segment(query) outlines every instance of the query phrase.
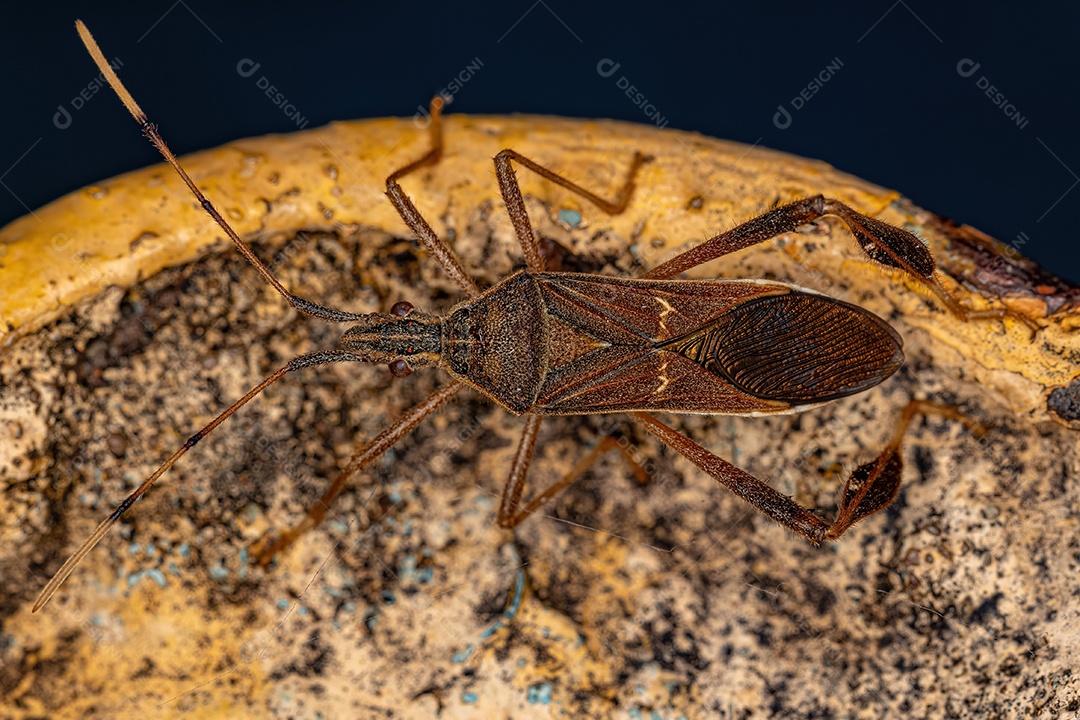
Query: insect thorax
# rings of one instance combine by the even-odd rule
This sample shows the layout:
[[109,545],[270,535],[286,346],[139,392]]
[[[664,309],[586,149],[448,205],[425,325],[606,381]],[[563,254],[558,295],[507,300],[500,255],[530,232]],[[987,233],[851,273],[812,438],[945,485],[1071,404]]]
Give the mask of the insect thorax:
[[455,307],[445,322],[443,356],[444,367],[452,375],[479,389],[512,412],[521,414],[532,406],[549,365],[547,331],[541,294],[536,282],[528,273],[519,272],[496,285],[478,297]]

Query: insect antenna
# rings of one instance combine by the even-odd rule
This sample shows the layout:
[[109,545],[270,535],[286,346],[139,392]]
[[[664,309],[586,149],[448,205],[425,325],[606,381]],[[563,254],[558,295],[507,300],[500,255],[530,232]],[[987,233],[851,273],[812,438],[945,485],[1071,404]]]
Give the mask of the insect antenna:
[[[207,213],[226,233],[241,253],[274,289],[299,311],[308,315],[335,322],[362,321],[366,316],[328,308],[295,295],[288,291],[225,220],[197,186],[168,147],[155,126],[148,118],[110,66],[84,23],[78,19],[76,26],[81,39],[100,70],[127,109],[139,124],[146,136],[180,177]],[[99,542],[123,514],[148,491],[150,487],[190,449],[240,408],[288,373],[303,368],[334,362],[367,362],[361,355],[345,350],[329,350],[298,356],[266,378],[190,438],[147,478],[107,517],[69,558],[43,588],[33,607],[34,613],[46,604],[78,564]]]
[[149,121],[147,116],[131,95],[108,62],[86,26],[81,20],[76,20],[76,27],[81,39],[103,75],[129,112],[140,126],[144,134],[181,178],[206,212],[225,232],[240,252],[275,290],[291,305],[304,314],[335,322],[352,322],[363,316],[326,307],[293,294],[285,288],[269,269],[226,221],[197,186],[168,147],[159,132],[157,126]]
[[340,350],[316,352],[298,356],[266,378],[200,430],[192,436],[120,503],[117,507],[93,532],[53,576],[40,593],[31,611],[36,612],[45,605],[78,564],[98,543],[127,510],[144,495],[157,480],[174,465],[176,461],[239,409],[289,372],[312,366],[336,362],[365,362],[364,358],[354,353]]

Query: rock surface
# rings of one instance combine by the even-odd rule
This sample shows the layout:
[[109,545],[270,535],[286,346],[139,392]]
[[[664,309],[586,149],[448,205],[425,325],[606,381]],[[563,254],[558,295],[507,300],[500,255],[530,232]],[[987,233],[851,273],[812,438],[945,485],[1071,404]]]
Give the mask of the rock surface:
[[[527,172],[518,172],[535,228],[555,244],[567,269],[626,275],[786,200],[821,192],[924,236],[963,301],[977,307],[1003,301],[1041,326],[1036,338],[1018,321],[961,323],[904,283],[868,268],[841,222],[831,219],[694,271],[700,277],[761,277],[788,280],[865,306],[889,320],[904,338],[908,363],[881,387],[805,414],[762,419],[690,416],[672,419],[692,437],[831,519],[845,470],[874,457],[909,398],[956,403],[991,431],[978,439],[953,420],[918,419],[907,435],[905,481],[896,505],[819,550],[773,525],[620,416],[546,420],[531,480],[549,483],[610,432],[618,434],[654,477],[641,487],[617,452],[512,534],[495,527],[495,510],[522,423],[468,390],[353,482],[324,523],[266,569],[251,564],[246,548],[268,529],[287,526],[315,501],[358,443],[447,380],[428,370],[397,381],[380,367],[330,366],[287,378],[253,402],[181,460],[86,560],[41,613],[29,612],[41,585],[117,502],[199,427],[296,353],[335,346],[341,328],[299,317],[245,264],[164,166],[149,167],[68,196],[0,231],[0,456],[4,593],[0,712],[5,717],[219,717],[556,717],[1050,717],[1080,712],[1078,564],[1080,353],[1078,291],[976,232],[909,205],[903,198],[815,162],[684,133],[609,122],[450,116],[444,162],[402,184],[484,287],[521,264],[489,158],[510,146],[603,194],[617,185],[634,149],[651,154],[628,212],[614,219]],[[385,311],[400,298],[437,312],[460,300],[456,287],[413,243],[382,192],[385,175],[426,148],[426,135],[407,120],[374,120],[237,143],[184,160],[219,209],[295,293],[355,312]]]

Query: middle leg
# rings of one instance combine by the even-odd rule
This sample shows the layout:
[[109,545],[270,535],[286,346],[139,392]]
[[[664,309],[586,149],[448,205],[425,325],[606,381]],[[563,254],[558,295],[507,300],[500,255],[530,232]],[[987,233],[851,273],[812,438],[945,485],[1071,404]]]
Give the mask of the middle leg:
[[[527,266],[533,272],[543,272],[546,268],[546,261],[532,228],[517,178],[511,162],[516,162],[544,178],[581,196],[609,214],[619,214],[625,210],[633,193],[635,176],[639,168],[648,158],[640,153],[635,152],[623,184],[610,201],[603,198],[511,149],[505,149],[493,158],[502,197],[525,257]],[[514,528],[544,502],[569,484],[594,462],[599,453],[595,450],[564,479],[541,493],[522,509],[520,505],[542,418],[534,414],[527,414],[523,433],[516,452],[509,476],[502,493],[497,522],[501,527]]]
[[[650,480],[649,475],[618,437],[609,434],[604,436],[602,440],[567,473],[557,481],[536,495],[527,503],[521,504],[524,475],[517,476],[512,472],[500,508],[498,523],[501,527],[514,528],[543,506],[547,502],[579,479],[602,456],[612,450],[619,450],[630,467],[639,485],[646,485]],[[520,484],[514,481],[520,477]]]

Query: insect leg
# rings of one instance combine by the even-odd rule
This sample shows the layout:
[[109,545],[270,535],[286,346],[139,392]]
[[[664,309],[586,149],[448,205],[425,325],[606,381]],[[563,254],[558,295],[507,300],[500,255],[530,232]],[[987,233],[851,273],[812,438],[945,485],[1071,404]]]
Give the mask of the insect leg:
[[932,413],[963,422],[977,437],[985,434],[985,428],[953,407],[928,401],[916,401],[907,403],[896,425],[889,443],[874,461],[859,466],[849,477],[843,489],[838,515],[826,534],[826,539],[835,540],[855,523],[887,507],[895,498],[898,492],[902,473],[901,444],[910,422],[916,415]]
[[456,381],[442,387],[426,399],[409,410],[393,424],[359,448],[331,485],[317,502],[308,509],[303,520],[274,537],[268,534],[256,542],[251,549],[254,556],[261,565],[268,565],[275,555],[289,546],[304,533],[321,523],[330,507],[349,479],[383,454],[398,441],[413,431],[419,423],[446,403],[464,387],[463,383]]
[[579,195],[609,214],[620,214],[626,209],[635,187],[634,178],[641,165],[650,158],[636,151],[624,182],[617,192],[614,200],[609,201],[602,198],[511,149],[504,149],[494,157],[494,162],[502,196],[519,241],[522,246],[529,269],[536,271],[545,270],[545,264],[527,214],[523,198],[511,161],[515,161],[544,178]]
[[519,506],[529,468],[534,454],[537,436],[542,419],[541,415],[527,414],[525,420],[525,426],[514,457],[508,479],[503,490],[498,511],[497,522],[500,527],[509,528],[515,527],[520,521],[517,517],[516,511]]
[[395,183],[403,177],[422,167],[437,164],[441,158],[444,146],[442,122],[442,112],[446,104],[446,99],[437,94],[430,102],[429,107],[430,122],[429,129],[429,137],[431,146],[427,152],[419,158],[409,163],[390,174],[387,178],[387,183]]
[[896,497],[902,477],[901,442],[910,422],[918,414],[934,413],[962,421],[978,436],[985,432],[984,428],[953,407],[927,401],[912,401],[905,407],[887,446],[877,458],[856,468],[845,483],[837,519],[829,526],[805,508],[762,481],[710,452],[695,442],[644,412],[630,412],[631,418],[768,517],[817,545],[825,539],[835,540],[855,523],[887,508]]
[[437,95],[430,103],[430,135],[431,147],[424,155],[400,168],[388,176],[386,182],[388,197],[406,224],[431,254],[443,267],[446,272],[462,289],[469,298],[478,297],[480,291],[474,280],[465,270],[457,255],[433,230],[420,213],[413,202],[398,184],[398,180],[421,167],[437,163],[442,155],[443,146],[442,111],[446,101]]
[[705,472],[768,517],[817,545],[826,538],[829,526],[808,510],[762,481],[710,452],[689,438],[644,412],[630,412],[628,416],[666,444],[679,452]]
[[[583,474],[605,453],[618,448],[633,470],[636,478],[640,484],[646,484],[649,480],[648,474],[614,435],[607,435],[562,478],[535,496],[523,507],[520,502],[524,484],[525,474],[516,475],[512,472],[503,493],[497,523],[504,528],[514,528],[554,497],[574,482]],[[514,469],[518,468],[516,456]],[[531,441],[535,445],[535,435]],[[521,446],[517,455],[521,454]]]
[[1030,319],[1000,308],[975,311],[962,306],[941,284],[934,259],[926,245],[910,232],[857,212],[840,201],[819,195],[780,206],[697,245],[643,274],[642,278],[661,279],[668,278],[712,260],[795,230],[826,215],[838,216],[847,226],[868,258],[885,267],[900,271],[913,278],[941,300],[951,313],[963,320],[984,319],[999,319],[1007,315],[1013,316],[1034,331],[1039,328]]

